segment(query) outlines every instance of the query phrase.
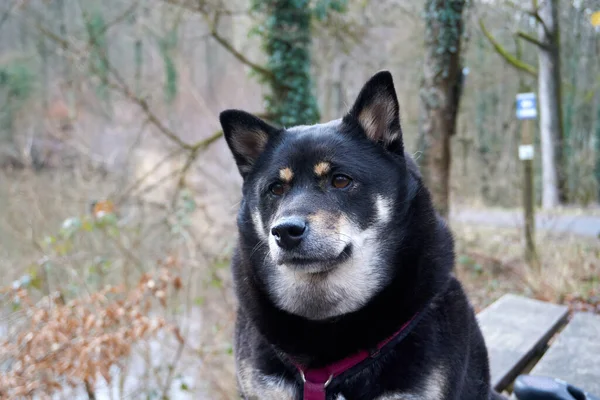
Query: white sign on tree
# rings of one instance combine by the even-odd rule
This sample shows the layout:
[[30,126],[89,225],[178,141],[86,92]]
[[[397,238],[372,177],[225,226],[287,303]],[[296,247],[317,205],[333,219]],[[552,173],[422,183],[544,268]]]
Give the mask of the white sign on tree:
[[534,156],[534,145],[530,144],[526,144],[522,145],[519,145],[518,154],[519,152],[519,159],[522,160],[533,160]]
[[[537,118],[537,108],[536,93],[519,93],[516,97],[516,115],[518,119],[533,119]],[[532,160],[534,157],[534,148],[533,144],[521,144],[519,147],[519,160]]]

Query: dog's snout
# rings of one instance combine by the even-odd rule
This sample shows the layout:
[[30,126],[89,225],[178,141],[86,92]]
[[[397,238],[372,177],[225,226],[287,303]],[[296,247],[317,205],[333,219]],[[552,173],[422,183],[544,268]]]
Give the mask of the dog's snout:
[[304,238],[307,231],[307,223],[304,219],[296,217],[291,217],[279,221],[272,227],[271,232],[275,239],[278,246],[286,250],[290,250],[299,245],[303,238]]

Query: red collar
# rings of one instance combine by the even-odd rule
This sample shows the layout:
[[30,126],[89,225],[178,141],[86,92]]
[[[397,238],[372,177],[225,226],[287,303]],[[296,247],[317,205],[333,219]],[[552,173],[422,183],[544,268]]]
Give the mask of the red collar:
[[[374,359],[383,351],[391,348],[405,338],[408,334],[421,318],[424,313],[418,312],[396,332],[388,338],[377,344],[375,351],[371,351],[363,350],[355,354],[326,366],[321,368],[313,369],[308,369],[297,363],[292,360],[292,362],[298,370],[302,379],[304,388],[303,400],[326,400],[326,389],[331,383],[335,379],[366,360],[370,359]],[[356,370],[361,369],[369,363],[366,363]]]

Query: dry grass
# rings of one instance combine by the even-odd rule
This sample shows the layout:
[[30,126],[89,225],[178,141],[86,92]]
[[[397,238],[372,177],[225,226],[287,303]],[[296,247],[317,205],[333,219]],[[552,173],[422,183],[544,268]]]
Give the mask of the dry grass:
[[[579,302],[592,305],[591,310],[599,303],[600,289],[600,242],[593,238],[585,238],[569,235],[555,235],[538,233],[537,242],[540,261],[540,270],[531,269],[524,261],[522,233],[519,229],[492,228],[461,224],[454,224],[453,229],[455,234],[457,247],[457,275],[464,285],[478,311],[490,304],[506,292],[517,293],[547,301],[562,303]],[[595,311],[600,312],[600,306]]]

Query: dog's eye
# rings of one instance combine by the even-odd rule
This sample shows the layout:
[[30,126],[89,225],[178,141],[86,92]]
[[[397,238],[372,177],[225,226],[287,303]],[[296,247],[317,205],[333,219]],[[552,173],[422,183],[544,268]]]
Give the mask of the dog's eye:
[[352,181],[353,180],[349,177],[345,175],[338,174],[333,177],[332,182],[332,186],[338,189],[343,189],[348,187]]
[[279,183],[273,183],[269,188],[269,190],[273,195],[280,196],[284,194],[285,190],[285,188],[283,184]]

